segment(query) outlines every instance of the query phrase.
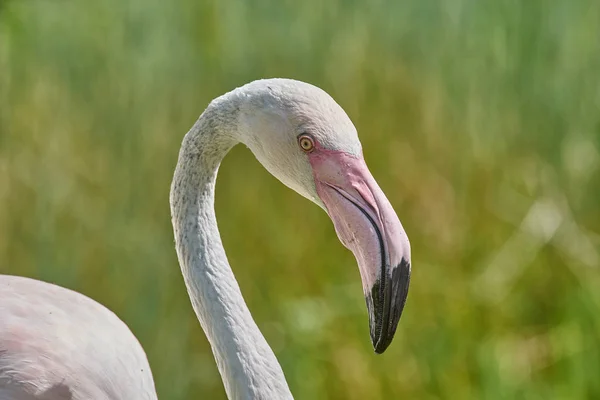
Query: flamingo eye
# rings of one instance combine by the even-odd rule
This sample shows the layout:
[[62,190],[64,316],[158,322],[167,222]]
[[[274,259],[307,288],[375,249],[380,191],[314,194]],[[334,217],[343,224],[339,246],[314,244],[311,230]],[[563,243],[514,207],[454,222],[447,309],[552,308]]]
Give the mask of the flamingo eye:
[[303,151],[308,152],[306,153],[311,152],[314,148],[314,142],[313,138],[308,135],[301,135],[298,139],[299,144]]

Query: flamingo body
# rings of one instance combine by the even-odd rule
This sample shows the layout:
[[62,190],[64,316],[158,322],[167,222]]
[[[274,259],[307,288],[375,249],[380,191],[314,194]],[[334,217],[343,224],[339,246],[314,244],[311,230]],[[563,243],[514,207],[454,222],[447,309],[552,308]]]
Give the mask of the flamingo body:
[[0,399],[81,400],[85,399],[104,400],[156,400],[152,374],[145,354],[141,346],[124,322],[104,306],[81,294],[49,283],[22,277],[0,275]]

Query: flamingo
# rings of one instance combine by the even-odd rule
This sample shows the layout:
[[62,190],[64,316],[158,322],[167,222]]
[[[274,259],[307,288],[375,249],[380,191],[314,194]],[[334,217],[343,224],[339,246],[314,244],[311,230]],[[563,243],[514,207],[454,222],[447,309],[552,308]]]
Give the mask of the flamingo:
[[[214,195],[218,168],[226,153],[237,143],[244,143],[268,171],[286,185],[324,209],[331,219],[340,242],[356,257],[368,309],[371,340],[376,353],[384,352],[393,339],[407,296],[410,277],[410,244],[396,213],[367,168],[355,127],[341,107],[324,91],[307,83],[286,79],[265,79],[251,82],[213,100],[183,139],[171,187],[170,204],[177,256],[192,305],[211,347],[229,399],[293,399],[282,369],[253,319],[227,260],[218,229],[214,208]],[[22,277],[0,275],[0,399],[73,400],[150,400],[158,398],[147,358],[140,344],[124,322],[102,305],[79,293],[48,283]]]

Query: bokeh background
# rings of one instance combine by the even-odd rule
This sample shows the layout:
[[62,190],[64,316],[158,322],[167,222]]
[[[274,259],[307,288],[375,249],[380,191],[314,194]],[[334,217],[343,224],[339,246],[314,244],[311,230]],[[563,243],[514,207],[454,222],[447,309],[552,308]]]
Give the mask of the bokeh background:
[[369,166],[401,218],[412,242],[413,273],[408,302],[394,342],[384,355],[373,354],[358,271],[351,253],[341,246],[325,213],[278,182],[241,146],[234,149],[222,164],[217,187],[217,213],[225,247],[250,309],[281,363],[297,399],[600,399],[600,2],[593,0],[384,0],[362,1],[124,0],[78,1],[56,0],[0,1],[0,272],[34,277],[72,288],[105,304],[127,322],[148,353],[160,399],[225,399],[224,390],[207,342],[189,303],[175,254],[168,205],[168,191],[182,137],[212,98],[259,77],[287,77],[307,81],[325,89],[344,107],[358,129]]

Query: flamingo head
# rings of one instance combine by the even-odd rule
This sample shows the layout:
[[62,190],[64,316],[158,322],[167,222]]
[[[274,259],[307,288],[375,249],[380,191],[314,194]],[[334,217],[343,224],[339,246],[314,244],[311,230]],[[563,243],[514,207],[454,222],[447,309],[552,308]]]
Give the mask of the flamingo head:
[[240,140],[248,146],[260,162],[275,176],[286,185],[323,208],[331,218],[340,242],[353,253],[358,264],[369,315],[371,340],[376,353],[384,352],[393,339],[407,296],[411,270],[409,241],[397,214],[371,174],[363,158],[361,144],[354,126],[345,112],[329,95],[317,87],[301,82],[282,79],[271,79],[252,82],[236,91],[240,99],[237,123]]

